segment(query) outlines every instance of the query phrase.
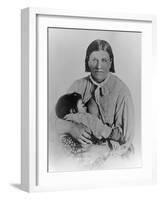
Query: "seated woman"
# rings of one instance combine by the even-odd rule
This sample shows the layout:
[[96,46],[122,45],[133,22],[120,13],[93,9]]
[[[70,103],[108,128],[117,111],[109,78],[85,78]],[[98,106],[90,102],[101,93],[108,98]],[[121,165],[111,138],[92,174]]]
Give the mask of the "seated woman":
[[[94,40],[88,47],[86,52],[85,65],[85,71],[90,73],[90,75],[75,81],[72,85],[68,91],[69,94],[75,92],[80,94],[85,105],[90,108],[90,103],[95,105],[98,110],[97,116],[107,128],[108,139],[116,142],[111,142],[113,150],[116,145],[121,156],[131,151],[134,134],[134,112],[132,98],[129,90],[127,86],[115,75],[114,62],[114,58],[113,54],[112,49],[109,43],[103,40]],[[93,143],[91,136],[91,132],[83,127],[70,121],[62,120],[57,120],[57,133],[61,134],[65,132],[69,132],[74,138],[80,142],[82,146],[86,146],[87,147]]]

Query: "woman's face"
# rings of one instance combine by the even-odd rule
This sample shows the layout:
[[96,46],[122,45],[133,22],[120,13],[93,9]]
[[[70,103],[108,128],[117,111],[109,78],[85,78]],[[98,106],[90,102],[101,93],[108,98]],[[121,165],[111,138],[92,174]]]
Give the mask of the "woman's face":
[[96,82],[100,83],[106,79],[107,75],[108,74],[111,67],[111,62],[110,57],[108,53],[109,52],[107,52],[103,50],[98,50],[100,51],[94,51],[90,54],[88,62],[88,64],[91,74],[93,78]]

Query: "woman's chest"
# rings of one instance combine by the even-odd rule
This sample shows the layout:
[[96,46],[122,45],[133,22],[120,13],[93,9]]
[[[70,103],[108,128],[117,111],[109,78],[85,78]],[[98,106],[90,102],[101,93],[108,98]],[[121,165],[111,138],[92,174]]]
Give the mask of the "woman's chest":
[[95,96],[93,92],[93,95],[92,93],[88,94],[85,98],[87,104],[86,104],[88,108],[88,112],[92,113],[90,114],[98,115],[100,119],[101,118],[104,123],[107,123],[112,126],[114,119],[115,112],[116,108],[117,97],[118,97],[117,93],[113,92],[108,92],[104,95]]
[[107,123],[112,126],[114,119],[115,112],[116,108],[117,96],[117,94],[112,93],[102,96],[99,97],[98,105],[100,113],[102,117],[102,120],[105,122],[103,123]]

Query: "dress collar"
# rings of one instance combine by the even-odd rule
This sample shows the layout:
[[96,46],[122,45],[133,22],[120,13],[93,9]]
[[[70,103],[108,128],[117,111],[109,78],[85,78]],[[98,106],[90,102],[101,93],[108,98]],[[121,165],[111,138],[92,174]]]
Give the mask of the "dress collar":
[[[96,80],[95,82],[91,75],[89,77],[90,81],[95,85],[98,87],[95,89],[95,97],[99,102],[99,97],[100,95],[103,96],[107,95],[109,92],[107,85],[107,84],[106,84],[110,77],[111,76],[111,72],[110,71],[107,75],[106,79],[102,82],[101,83],[97,83]],[[107,86],[105,87],[104,88],[105,85]]]
[[98,87],[100,88],[104,86],[107,82],[109,79],[111,75],[111,73],[110,71],[107,75],[106,79],[102,82],[101,83],[97,83],[92,77],[91,74],[89,77],[92,83]]

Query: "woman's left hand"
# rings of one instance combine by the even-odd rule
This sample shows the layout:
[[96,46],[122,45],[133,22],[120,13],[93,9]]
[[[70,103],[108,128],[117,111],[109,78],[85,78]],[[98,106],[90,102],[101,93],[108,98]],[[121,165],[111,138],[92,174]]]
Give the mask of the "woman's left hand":
[[82,134],[79,136],[78,141],[83,145],[92,144],[91,137],[90,133],[86,130],[84,130]]

